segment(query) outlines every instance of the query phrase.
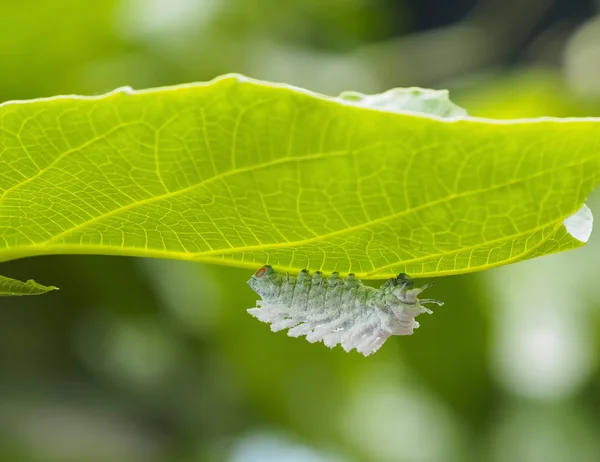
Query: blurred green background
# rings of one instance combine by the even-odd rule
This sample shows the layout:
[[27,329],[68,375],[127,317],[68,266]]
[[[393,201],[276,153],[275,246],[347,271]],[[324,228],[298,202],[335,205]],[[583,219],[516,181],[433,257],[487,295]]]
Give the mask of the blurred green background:
[[[40,297],[4,298],[0,310],[0,460],[17,462],[224,461],[238,462],[455,461],[600,461],[600,286],[597,282],[600,243],[595,235],[583,249],[475,274],[440,279],[430,295],[445,301],[412,337],[392,337],[377,354],[368,358],[277,334],[244,312],[257,299],[246,283],[249,271],[172,261],[104,257],[60,256],[20,260],[0,265],[0,274],[59,286],[61,291]],[[454,100],[475,115],[503,118],[543,116],[600,116],[600,2],[591,0],[0,0],[0,101],[73,93],[100,94],[125,85],[141,88],[212,79],[221,73],[238,72],[257,78],[286,82],[331,95],[347,90],[376,93],[399,85],[451,89]],[[600,194],[588,200],[593,211],[600,211]]]

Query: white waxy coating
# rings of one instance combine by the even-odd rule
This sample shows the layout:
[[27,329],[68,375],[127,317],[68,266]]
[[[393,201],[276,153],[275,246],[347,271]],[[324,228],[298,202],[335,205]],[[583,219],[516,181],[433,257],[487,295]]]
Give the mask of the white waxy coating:
[[288,335],[294,337],[305,335],[310,343],[321,341],[330,348],[339,344],[348,352],[354,349],[366,356],[377,351],[390,335],[411,335],[419,325],[414,318],[421,313],[432,313],[422,303],[444,304],[432,299],[418,300],[417,295],[429,286],[414,288],[411,279],[404,274],[388,280],[378,289],[365,286],[351,274],[345,281],[334,272],[329,278],[323,278],[319,271],[310,276],[307,270],[301,271],[297,278],[279,274],[267,265],[259,269],[248,282],[254,291],[261,296],[256,308],[252,308],[247,311],[261,321],[271,324],[271,331],[288,330]]

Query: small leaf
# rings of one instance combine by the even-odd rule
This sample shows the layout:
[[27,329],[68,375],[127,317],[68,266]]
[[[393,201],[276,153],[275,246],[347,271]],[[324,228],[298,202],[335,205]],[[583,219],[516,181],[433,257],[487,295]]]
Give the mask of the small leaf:
[[34,295],[40,295],[54,290],[58,290],[58,288],[53,286],[45,286],[38,283],[31,279],[26,282],[24,282],[14,279],[2,276],[0,276],[0,296],[11,296]]

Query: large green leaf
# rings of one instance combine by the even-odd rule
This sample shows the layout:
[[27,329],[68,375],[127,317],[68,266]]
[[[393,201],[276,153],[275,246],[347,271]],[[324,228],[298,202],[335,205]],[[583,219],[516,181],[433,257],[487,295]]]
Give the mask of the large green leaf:
[[96,98],[62,97],[0,105],[0,261],[35,255],[66,253],[110,254],[185,259],[254,268],[266,263],[293,272],[306,267],[312,270],[355,272],[360,278],[384,278],[403,272],[418,276],[435,276],[480,270],[583,245],[589,230],[589,212],[569,221],[573,236],[563,222],[580,208],[600,175],[600,119],[542,119],[505,122],[470,118],[447,99],[447,93],[415,89],[397,90],[370,97],[349,93],[332,99],[291,87],[253,81],[237,76],[226,76],[212,82],[136,92],[124,89]]

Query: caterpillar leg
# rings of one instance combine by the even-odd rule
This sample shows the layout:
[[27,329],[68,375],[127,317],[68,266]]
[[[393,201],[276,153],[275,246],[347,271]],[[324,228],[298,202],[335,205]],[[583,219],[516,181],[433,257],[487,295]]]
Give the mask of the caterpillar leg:
[[419,288],[419,291],[422,292],[428,288],[434,286],[436,283],[433,281]]

